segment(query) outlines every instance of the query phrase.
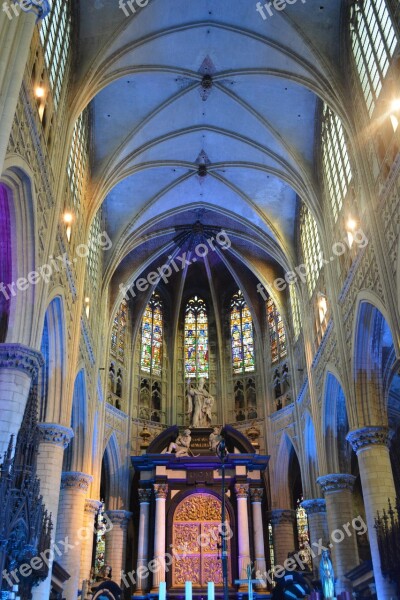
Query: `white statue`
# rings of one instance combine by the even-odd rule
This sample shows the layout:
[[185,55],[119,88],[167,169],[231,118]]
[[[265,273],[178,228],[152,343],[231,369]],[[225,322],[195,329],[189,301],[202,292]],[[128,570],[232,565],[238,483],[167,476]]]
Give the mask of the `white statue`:
[[222,439],[222,437],[220,433],[221,429],[218,427],[214,427],[212,432],[209,437],[209,447],[212,452],[216,453],[218,444],[219,444]]
[[329,600],[334,598],[335,593],[334,588],[334,574],[333,567],[332,563],[330,559],[330,554],[328,550],[324,550],[322,553],[322,557],[321,559],[319,568],[323,594],[325,600]]
[[188,414],[190,415],[190,427],[194,428],[209,427],[212,420],[212,407],[214,403],[214,399],[205,388],[205,379],[201,378],[198,385],[198,389],[193,387],[189,378],[187,381]]
[[176,457],[189,456],[191,440],[191,431],[187,428],[183,433],[179,435],[175,441],[170,443],[168,448],[167,453],[175,453]]

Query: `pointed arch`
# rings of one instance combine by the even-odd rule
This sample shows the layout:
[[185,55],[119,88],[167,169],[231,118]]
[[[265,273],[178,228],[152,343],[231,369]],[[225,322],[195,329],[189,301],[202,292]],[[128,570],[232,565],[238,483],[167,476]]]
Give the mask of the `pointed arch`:
[[328,473],[351,473],[351,448],[346,439],[347,434],[349,430],[349,423],[346,405],[346,398],[338,374],[327,369],[325,376],[322,410],[322,422],[323,438],[325,441],[325,449]]
[[107,511],[121,508],[119,504],[119,500],[121,496],[120,490],[123,483],[121,480],[123,468],[119,444],[115,431],[110,436],[103,455],[101,490]]
[[311,498],[317,498],[317,485],[316,481],[318,476],[318,450],[316,442],[315,429],[311,414],[307,411],[305,415],[304,440],[305,466],[308,476],[308,485],[309,489],[305,495]]
[[280,466],[274,470],[274,480],[275,498],[280,508],[294,508],[293,487],[294,483],[291,472],[291,468],[293,461],[299,464],[301,483],[305,480],[301,471],[302,462],[299,458],[298,450],[295,445],[289,434],[285,431],[282,435],[278,450],[276,462],[275,464]]
[[64,454],[64,460],[63,471],[67,471],[90,472],[91,470],[86,463],[85,457],[90,455],[86,447],[88,431],[87,399],[86,378],[85,370],[81,369],[78,373],[75,380],[73,395],[71,421],[70,425],[74,432],[74,437],[66,450]]

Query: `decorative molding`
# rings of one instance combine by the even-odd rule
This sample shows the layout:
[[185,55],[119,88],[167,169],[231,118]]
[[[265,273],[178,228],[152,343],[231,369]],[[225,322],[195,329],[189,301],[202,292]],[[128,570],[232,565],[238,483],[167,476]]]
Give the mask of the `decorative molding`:
[[81,319],[81,330],[88,354],[91,365],[92,367],[95,363],[95,355],[94,353],[92,341],[91,342],[89,330],[85,322],[83,316]]
[[122,529],[126,529],[130,520],[132,516],[132,512],[121,510],[109,510],[111,511],[106,511],[106,515],[114,526],[118,526]]
[[336,474],[329,474],[318,478],[317,482],[321,487],[325,496],[327,493],[334,492],[344,490],[350,490],[352,493],[356,477],[349,474],[344,474],[338,473]]
[[323,513],[326,513],[326,503],[325,499],[318,498],[316,499],[308,499],[301,502],[301,506],[306,510],[308,516],[311,515]]
[[86,499],[85,502],[84,511],[94,516],[98,511],[102,505],[101,501],[90,499]]
[[63,472],[61,479],[61,490],[70,490],[74,489],[86,493],[88,489],[89,485],[93,480],[93,476],[79,472]]
[[249,494],[249,484],[247,483],[239,483],[235,484],[235,491],[237,498],[247,498]]
[[39,443],[47,443],[62,447],[66,449],[74,435],[73,430],[58,424],[50,423],[44,423],[38,423],[37,427],[39,432]]
[[7,368],[16,369],[26,373],[33,378],[37,373],[40,367],[42,367],[44,363],[44,358],[40,352],[27,346],[20,344],[0,344],[0,368],[6,369]]
[[378,426],[369,426],[358,429],[348,432],[347,439],[352,446],[353,450],[357,453],[374,445],[377,445],[389,447],[393,432],[388,427]]
[[296,515],[294,510],[286,509],[277,509],[270,511],[269,515],[271,523],[274,526],[285,524],[293,525],[296,519]]
[[155,493],[156,499],[162,499],[166,500],[168,493],[168,484],[164,483],[159,483],[157,484],[153,484]]
[[139,488],[138,492],[140,504],[145,503],[150,503],[152,492],[151,488]]
[[254,503],[261,503],[263,495],[263,489],[261,488],[250,488],[250,494],[251,502]]

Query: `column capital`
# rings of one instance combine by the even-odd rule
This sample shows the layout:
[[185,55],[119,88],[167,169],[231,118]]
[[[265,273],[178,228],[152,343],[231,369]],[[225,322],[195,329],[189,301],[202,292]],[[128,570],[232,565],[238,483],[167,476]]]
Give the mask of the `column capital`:
[[38,423],[37,426],[39,434],[39,443],[46,443],[51,444],[62,447],[66,449],[74,435],[73,430],[58,424],[50,423]]
[[237,498],[247,498],[249,493],[249,484],[247,483],[239,483],[235,484],[235,490]]
[[40,367],[42,367],[44,363],[44,359],[41,353],[35,349],[21,344],[0,344],[0,369],[6,368],[20,370],[33,378],[37,373]]
[[98,511],[102,505],[101,501],[90,499],[85,499],[85,504],[84,511],[94,516]]
[[316,499],[309,499],[301,501],[301,506],[305,509],[308,515],[310,515],[322,513],[326,513],[326,503],[325,499],[318,498]]
[[122,529],[126,529],[130,520],[132,516],[132,512],[121,510],[110,510],[106,511],[106,515],[114,526],[118,526]]
[[153,484],[155,493],[156,499],[162,499],[166,500],[168,492],[168,484],[164,483],[159,483],[157,484]]
[[63,472],[61,479],[61,489],[66,489],[70,490],[74,489],[81,492],[86,493],[88,489],[89,485],[94,478],[90,475],[79,472]]
[[145,503],[150,503],[152,492],[153,491],[149,488],[139,488],[138,492],[139,500],[140,504]]
[[273,509],[269,514],[272,525],[293,524],[295,520],[296,516],[294,510],[286,509]]
[[393,433],[388,427],[380,426],[369,426],[354,430],[353,430],[348,433],[347,438],[353,449],[357,454],[361,451],[371,446],[375,446],[377,445],[389,447]]
[[330,474],[322,476],[317,479],[317,482],[321,487],[325,496],[327,492],[328,493],[343,490],[348,490],[353,491],[354,484],[356,477],[352,475],[346,474],[336,473],[338,474]]
[[262,488],[250,488],[250,494],[251,502],[254,503],[260,503],[262,502],[263,492],[264,492]]

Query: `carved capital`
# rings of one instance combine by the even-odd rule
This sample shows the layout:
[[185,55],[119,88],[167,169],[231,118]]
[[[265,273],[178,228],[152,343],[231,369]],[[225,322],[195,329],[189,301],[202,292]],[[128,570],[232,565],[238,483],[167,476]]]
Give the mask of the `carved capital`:
[[295,521],[296,515],[294,510],[286,509],[277,509],[270,511],[270,520],[272,525],[275,526],[284,524],[288,524],[292,525]]
[[154,490],[156,499],[162,499],[166,500],[168,492],[168,484],[164,483],[159,483],[161,484],[154,484]]
[[126,529],[130,520],[132,516],[132,513],[127,511],[121,510],[109,510],[111,511],[106,511],[106,515],[114,526],[118,526],[122,529]]
[[139,502],[142,503],[150,503],[152,491],[150,488],[139,488],[138,492],[139,498]]
[[347,474],[337,474],[329,474],[318,478],[317,481],[321,487],[325,496],[327,493],[334,492],[344,490],[348,490],[353,491],[354,483],[357,477]]
[[63,472],[61,479],[61,490],[76,490],[85,493],[87,492],[89,485],[94,478],[90,475],[79,472]]
[[301,502],[301,506],[306,510],[308,516],[315,514],[326,513],[326,501],[321,498],[316,499],[308,499]]
[[58,424],[48,423],[40,423],[37,425],[39,434],[39,443],[46,443],[51,444],[62,447],[66,449],[74,435],[73,430],[69,428],[62,426]]
[[373,445],[379,445],[389,447],[391,439],[392,433],[388,427],[374,426],[369,426],[351,431],[347,434],[347,439],[352,446],[354,451],[357,453]]
[[33,378],[37,373],[40,367],[44,365],[44,360],[42,354],[37,350],[21,344],[0,344],[0,369],[15,369],[23,372]]
[[98,511],[100,508],[102,504],[101,502],[96,500],[90,499],[86,499],[85,502],[84,511],[94,516]]
[[251,488],[250,490],[250,494],[251,502],[254,503],[261,503],[262,501],[263,493],[263,489],[261,488]]
[[235,490],[237,498],[245,498],[247,499],[249,492],[249,484],[247,483],[237,483],[239,484],[235,484]]

